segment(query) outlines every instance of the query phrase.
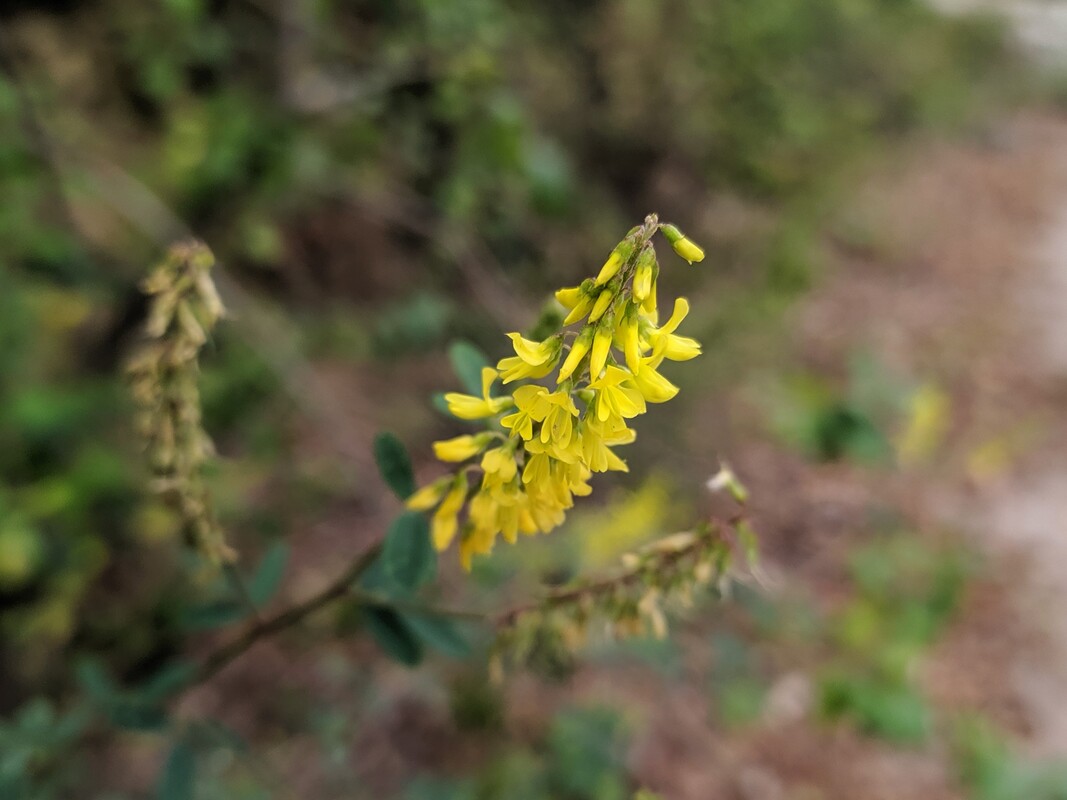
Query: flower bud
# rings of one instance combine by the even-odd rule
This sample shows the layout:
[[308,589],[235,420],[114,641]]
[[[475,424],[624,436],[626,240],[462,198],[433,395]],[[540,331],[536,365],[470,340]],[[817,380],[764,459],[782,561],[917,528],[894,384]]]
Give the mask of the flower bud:
[[628,241],[623,241],[614,249],[600,271],[594,282],[598,286],[606,283],[613,278],[628,259],[634,246]]
[[571,346],[570,351],[560,369],[557,382],[562,382],[571,376],[590,349],[594,338],[594,326],[586,326]]
[[604,370],[610,350],[614,332],[614,314],[608,314],[597,327],[592,344],[590,358],[590,380],[596,380]]
[[642,302],[647,299],[651,291],[654,270],[656,263],[655,254],[651,247],[648,247],[639,255],[633,282],[633,295],[636,301]]
[[660,229],[671,244],[676,253],[690,264],[702,261],[705,255],[703,250],[679,230],[676,226],[669,224],[661,224]]
[[615,296],[618,287],[613,284],[606,287],[601,291],[594,304],[589,314],[589,322],[595,322],[601,318],[607,310]]

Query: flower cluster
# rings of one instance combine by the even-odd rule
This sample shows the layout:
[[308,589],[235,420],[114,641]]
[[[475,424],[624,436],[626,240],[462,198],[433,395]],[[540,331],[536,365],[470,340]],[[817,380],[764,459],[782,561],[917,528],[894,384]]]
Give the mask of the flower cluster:
[[[690,309],[685,298],[676,299],[670,319],[659,325],[657,294],[659,267],[651,238],[660,231],[679,255],[690,263],[704,259],[703,251],[677,229],[650,215],[614,248],[596,277],[555,293],[566,312],[561,331],[539,342],[515,333],[508,334],[515,354],[482,371],[481,397],[453,392],[444,396],[451,414],[463,420],[487,420],[489,430],[434,443],[435,454],[442,461],[465,464],[452,473],[418,490],[406,502],[411,509],[432,511],[432,533],[436,549],[445,550],[458,535],[461,563],[469,570],[473,554],[489,553],[499,535],[514,544],[519,533],[547,532],[561,524],[575,497],[589,495],[592,473],[628,469],[613,448],[633,442],[636,436],[628,421],[646,412],[648,404],[667,402],[679,391],[660,371],[663,360],[684,361],[702,353],[698,341],[675,333]],[[504,385],[527,380],[509,394],[494,396],[492,389],[498,378]],[[537,383],[555,373],[554,386]]]
[[188,538],[208,559],[216,563],[230,563],[237,555],[225,542],[223,532],[213,512],[204,472],[214,453],[213,443],[202,425],[199,387],[199,355],[216,323],[226,314],[210,274],[216,259],[203,243],[192,241],[173,246],[162,264],[143,282],[143,291],[152,298],[145,328],[146,340],[126,367],[138,412],[137,423],[155,479],[153,485],[157,492],[172,503],[181,514]]

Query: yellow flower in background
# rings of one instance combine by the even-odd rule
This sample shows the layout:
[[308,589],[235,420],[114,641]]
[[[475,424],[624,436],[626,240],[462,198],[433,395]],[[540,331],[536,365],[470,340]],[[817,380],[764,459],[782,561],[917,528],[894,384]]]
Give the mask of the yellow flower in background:
[[501,447],[490,449],[484,455],[481,461],[481,467],[485,476],[485,484],[493,486],[499,486],[510,482],[517,474],[517,466],[513,449],[506,445]]
[[426,511],[435,507],[441,500],[452,484],[452,477],[445,477],[417,490],[405,502],[405,506],[409,509],[419,511]]
[[488,366],[482,369],[482,398],[460,393],[448,393],[444,397],[450,412],[458,418],[470,420],[494,416],[513,406],[512,398],[507,396],[496,398],[491,397],[489,389],[498,376],[497,372]]

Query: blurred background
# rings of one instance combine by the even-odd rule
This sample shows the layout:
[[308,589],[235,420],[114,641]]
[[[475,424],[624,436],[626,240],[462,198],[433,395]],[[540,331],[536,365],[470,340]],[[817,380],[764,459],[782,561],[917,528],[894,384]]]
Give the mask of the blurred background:
[[[0,797],[8,798],[615,800],[645,787],[664,798],[1053,800],[1067,797],[1067,538],[1067,345],[1067,3],[1055,1],[786,0],[349,0],[7,0],[0,14]],[[503,332],[531,326],[552,290],[594,273],[612,246],[651,210],[678,224],[709,253],[693,268],[664,254],[661,293],[692,300],[685,332],[704,342],[705,356],[667,372],[683,388],[670,413],[643,417],[627,475],[602,476],[562,530],[480,560],[470,578],[444,557],[441,594],[453,604],[492,609],[580,573],[610,570],[622,552],[714,509],[703,484],[726,458],[749,487],[764,559],[726,603],[703,600],[674,620],[671,639],[603,643],[495,686],[486,675],[483,631],[437,642],[413,669],[396,663],[363,635],[358,609],[341,607],[268,641],[163,712],[153,700],[182,661],[206,653],[241,615],[228,584],[182,549],[177,518],[148,492],[122,371],[146,311],[137,284],[173,240],[196,234],[218,253],[220,287],[233,315],[204,357],[205,422],[223,456],[212,485],[242,568],[270,609],[316,592],[397,513],[374,468],[370,441],[388,428],[410,447],[421,480],[438,475],[429,442],[463,431],[431,405],[433,393],[458,388],[446,354],[457,338],[505,356]]]

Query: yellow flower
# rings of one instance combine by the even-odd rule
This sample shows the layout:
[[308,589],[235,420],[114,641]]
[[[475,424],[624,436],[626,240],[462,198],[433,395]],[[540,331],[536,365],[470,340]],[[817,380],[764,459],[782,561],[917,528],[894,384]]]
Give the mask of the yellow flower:
[[648,402],[659,403],[665,402],[677,395],[679,389],[655,369],[663,357],[654,355],[648,358],[642,359],[641,367],[634,376],[634,382],[639,392]]
[[586,326],[581,332],[572,345],[570,351],[558,373],[557,384],[571,377],[591,347],[594,335],[594,327]]
[[450,412],[458,418],[470,420],[494,416],[509,408],[512,404],[512,399],[506,396],[497,398],[491,397],[489,392],[492,383],[496,380],[498,373],[491,368],[485,366],[482,370],[482,398],[459,393],[449,393],[444,396]]
[[436,506],[453,482],[451,476],[446,476],[418,490],[406,499],[405,504],[408,509],[419,511],[426,511]]
[[513,434],[517,433],[526,441],[533,437],[533,423],[542,421],[548,412],[548,406],[545,400],[549,392],[545,387],[533,385],[527,385],[518,388],[514,394],[514,401],[517,411],[501,419],[501,425],[512,430]]
[[511,339],[516,354],[523,360],[532,365],[540,365],[557,356],[561,347],[562,337],[558,335],[550,337],[541,342],[537,342],[524,338],[518,333],[510,333],[506,335]]
[[549,404],[547,412],[542,422],[540,437],[542,443],[554,442],[560,449],[565,449],[570,445],[573,432],[573,418],[578,416],[578,410],[568,392],[558,391],[544,397],[544,401]]
[[517,467],[513,449],[507,445],[487,450],[481,461],[481,467],[484,473],[484,481],[487,486],[500,486],[509,482],[517,475]]
[[593,404],[596,419],[603,423],[612,420],[619,420],[636,416],[646,411],[645,399],[640,391],[634,386],[632,373],[615,366],[608,366],[603,376],[589,383],[589,388],[596,392]]
[[434,442],[433,447],[436,456],[439,460],[449,462],[461,462],[475,455],[482,450],[492,437],[490,433],[482,433],[475,435],[463,435],[452,439]]
[[491,552],[495,537],[495,532],[473,525],[467,525],[464,530],[459,549],[460,562],[464,570],[468,572],[472,569],[472,559],[474,554],[487,554]]
[[675,361],[683,361],[691,359],[701,354],[702,350],[699,342],[689,337],[679,336],[673,333],[689,313],[689,302],[684,298],[678,298],[675,302],[674,310],[670,319],[660,328],[652,328],[648,333],[648,338],[654,352],[665,358]]
[[610,445],[617,444],[627,444],[633,441],[635,437],[634,433],[631,429],[624,427],[611,431],[597,426],[592,419],[583,423],[581,434],[582,456],[585,463],[592,472],[604,472],[609,470],[628,471],[627,464],[613,452]]
[[458,527],[458,515],[464,504],[468,489],[467,475],[461,471],[452,482],[451,487],[433,516],[431,525],[433,542],[437,550],[441,551],[446,549],[454,537]]
[[540,379],[551,373],[555,366],[555,361],[549,361],[542,365],[532,365],[517,356],[502,358],[497,365],[497,369],[501,371],[502,383],[507,384],[516,380],[533,379]]
[[507,334],[512,340],[516,356],[502,359],[496,366],[502,373],[503,382],[507,384],[515,380],[531,378],[538,379],[548,375],[554,368],[560,356],[562,345],[562,335],[557,335],[538,343],[527,339],[516,333]]

